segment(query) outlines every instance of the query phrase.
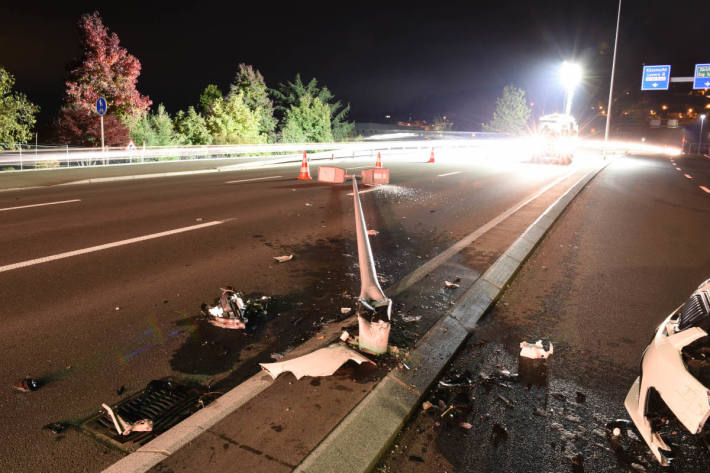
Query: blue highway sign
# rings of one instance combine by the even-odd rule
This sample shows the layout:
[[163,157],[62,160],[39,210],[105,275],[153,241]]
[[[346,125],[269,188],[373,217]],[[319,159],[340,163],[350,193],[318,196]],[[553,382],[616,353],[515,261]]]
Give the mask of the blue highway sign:
[[99,115],[104,115],[106,112],[107,108],[107,104],[106,100],[102,97],[101,97],[97,99],[96,106],[96,110]]
[[696,64],[695,69],[693,84],[693,89],[705,89],[710,88],[710,64]]
[[641,90],[668,90],[669,86],[671,67],[670,65],[652,65],[648,66],[644,66],[643,70]]

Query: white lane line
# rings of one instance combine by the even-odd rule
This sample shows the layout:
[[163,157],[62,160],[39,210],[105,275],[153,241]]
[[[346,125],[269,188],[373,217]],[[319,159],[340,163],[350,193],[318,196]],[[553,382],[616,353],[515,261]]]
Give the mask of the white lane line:
[[[358,194],[362,194],[372,192],[378,189],[376,188],[378,187],[373,187],[365,190],[359,191],[358,190]],[[353,196],[353,193],[351,192],[347,194],[349,196]]]
[[79,202],[82,200],[80,199],[73,199],[71,200],[59,201],[42,203],[27,205],[14,207],[4,208],[0,208],[0,212],[5,211],[21,209],[28,208],[44,206],[56,205],[68,203]]
[[225,182],[225,184],[229,184],[240,183],[258,181],[280,178],[283,176],[270,176],[268,177],[264,177],[247,179],[228,181]]
[[693,179],[694,178],[690,175],[686,173],[687,174],[684,174],[685,177],[689,179]]
[[710,193],[710,189],[708,187],[704,186],[699,186],[704,192],[709,193]]
[[437,175],[437,177],[444,177],[458,174],[464,172],[462,171],[457,171],[453,172]]
[[2,266],[0,266],[0,272],[4,272],[38,264],[103,250],[157,238],[199,229],[217,225],[224,223],[224,221],[213,221],[205,223],[147,235],[91,247],[62,253]]

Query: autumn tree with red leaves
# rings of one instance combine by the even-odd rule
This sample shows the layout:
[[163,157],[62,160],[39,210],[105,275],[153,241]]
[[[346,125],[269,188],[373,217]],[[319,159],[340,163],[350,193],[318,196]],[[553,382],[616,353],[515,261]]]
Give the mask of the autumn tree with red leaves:
[[82,15],[78,23],[82,55],[69,69],[69,78],[66,82],[66,93],[63,107],[57,121],[57,136],[67,143],[94,146],[100,143],[100,129],[98,116],[95,111],[95,103],[100,96],[107,100],[108,110],[104,120],[106,145],[126,145],[129,129],[146,114],[152,102],[148,97],[140,94],[136,88],[137,80],[141,70],[141,65],[138,59],[120,46],[118,36],[104,25],[98,12]]

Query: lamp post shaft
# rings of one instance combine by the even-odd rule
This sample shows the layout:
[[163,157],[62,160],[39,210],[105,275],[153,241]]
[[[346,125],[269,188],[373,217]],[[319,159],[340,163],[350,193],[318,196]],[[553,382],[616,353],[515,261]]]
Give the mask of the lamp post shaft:
[[621,7],[621,0],[619,0],[614,46],[612,65],[610,84],[610,88],[607,111],[604,140],[603,153],[604,159],[606,159],[607,146],[610,129],[610,123],[612,108],[613,88],[614,84],[615,68],[617,53]]

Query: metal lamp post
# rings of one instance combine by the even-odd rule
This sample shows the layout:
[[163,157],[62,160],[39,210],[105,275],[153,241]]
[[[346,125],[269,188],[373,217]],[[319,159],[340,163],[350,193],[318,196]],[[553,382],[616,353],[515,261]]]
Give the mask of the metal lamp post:
[[703,127],[705,118],[706,118],[706,114],[701,114],[700,117],[701,121],[700,132],[699,142],[699,146],[698,150],[699,154],[702,154],[703,131]]

